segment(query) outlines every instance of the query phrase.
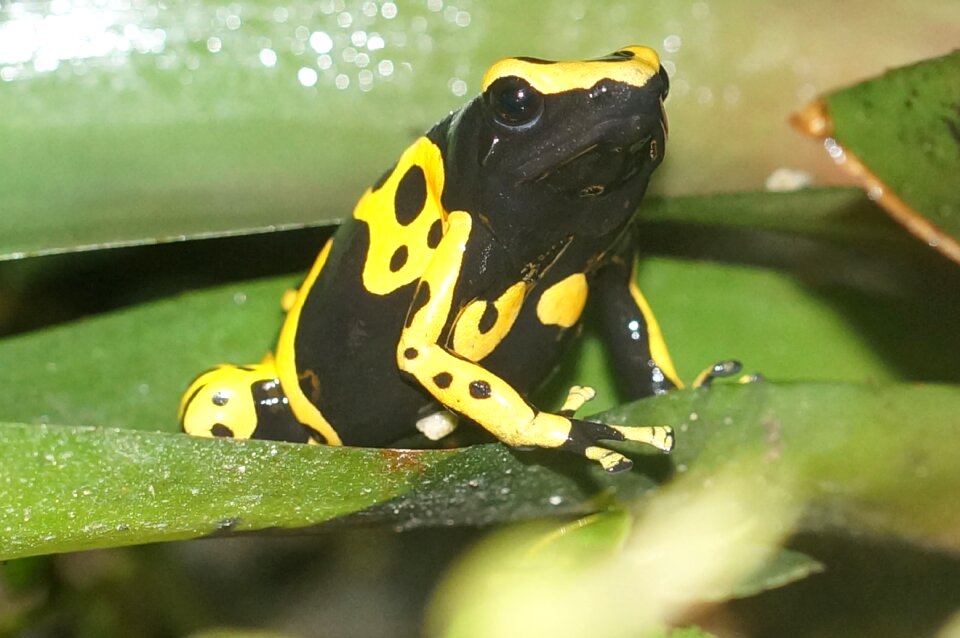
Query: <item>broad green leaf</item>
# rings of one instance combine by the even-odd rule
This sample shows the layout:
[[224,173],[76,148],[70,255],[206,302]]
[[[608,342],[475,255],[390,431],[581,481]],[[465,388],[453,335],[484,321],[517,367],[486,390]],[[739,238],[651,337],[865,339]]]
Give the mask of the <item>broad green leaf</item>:
[[[327,222],[347,216],[361,191],[394,161],[404,145],[478,90],[484,68],[506,55],[578,58],[600,55],[631,42],[658,47],[675,81],[668,106],[672,127],[668,166],[661,170],[656,186],[672,193],[755,188],[776,168],[789,165],[819,173],[813,152],[806,153],[782,123],[797,97],[954,45],[949,33],[933,28],[959,15],[954,0],[931,0],[909,12],[919,27],[901,33],[894,48],[870,35],[901,27],[896,11],[839,11],[829,0],[812,0],[800,17],[788,10],[791,26],[807,25],[803,37],[764,44],[771,36],[766,26],[784,19],[783,7],[733,0],[721,9],[679,7],[669,0],[647,1],[640,12],[617,0],[539,4],[500,0],[442,5],[409,0],[373,5],[359,0],[319,5],[301,0],[274,5],[257,2],[121,2],[56,4],[45,1],[0,5],[0,111],[0,258],[89,247],[170,240],[187,235]],[[841,15],[861,26],[844,40],[871,52],[862,56],[835,56],[831,28]]]
[[18,399],[0,404],[0,420],[177,431],[176,410],[180,395],[194,376],[220,362],[257,362],[271,349],[282,318],[280,299],[284,290],[298,283],[299,278],[284,278],[239,284],[153,303],[0,342],[0,360],[18,365],[0,365],[0,380],[14,385]]
[[755,383],[679,392],[641,402],[604,417],[612,423],[670,423],[677,429],[677,448],[669,457],[638,449],[636,471],[611,477],[586,461],[554,451],[514,452],[497,443],[447,451],[397,451],[199,439],[179,435],[103,429],[9,424],[0,427],[0,540],[4,558],[106,546],[188,538],[220,531],[309,526],[353,513],[343,522],[384,523],[399,529],[437,525],[474,525],[594,511],[612,499],[633,500],[670,475],[688,475],[700,485],[721,470],[764,486],[782,486],[788,503],[809,506],[801,524],[808,529],[831,529],[888,534],[959,550],[960,512],[953,506],[960,484],[955,462],[960,450],[960,388],[946,386]]
[[410,480],[443,457],[445,453],[409,454],[386,450],[336,449],[299,445],[250,442],[222,445],[216,440],[199,440],[187,436],[108,429],[3,424],[0,428],[4,449],[0,461],[1,476],[0,553],[2,558],[203,536],[226,531],[311,525],[392,499],[410,489]]
[[[815,530],[836,527],[916,538],[955,549],[960,548],[960,512],[953,507],[953,496],[960,483],[955,461],[960,455],[960,386],[923,384],[776,384],[759,382],[738,387],[719,386],[706,391],[696,391],[686,414],[670,405],[683,395],[669,395],[668,400],[633,404],[609,422],[666,422],[693,435],[671,455],[679,472],[691,471],[704,478],[732,464],[755,474],[757,481],[788,479],[792,497],[809,499],[812,506],[801,524]],[[761,462],[756,466],[741,466],[738,457]]]
[[652,197],[643,204],[638,217],[645,223],[657,222],[679,224],[694,224],[717,227],[731,227],[754,231],[771,231],[787,233],[794,237],[809,237],[871,247],[882,251],[901,250],[909,243],[896,226],[878,218],[879,209],[860,190],[853,188],[806,188],[791,192],[777,193],[746,192],[674,197]]
[[955,186],[955,176],[960,174],[960,51],[891,71],[879,77],[830,94],[796,116],[797,125],[808,134],[821,138],[833,159],[860,178],[872,197],[910,231],[955,261],[960,261],[960,194]]

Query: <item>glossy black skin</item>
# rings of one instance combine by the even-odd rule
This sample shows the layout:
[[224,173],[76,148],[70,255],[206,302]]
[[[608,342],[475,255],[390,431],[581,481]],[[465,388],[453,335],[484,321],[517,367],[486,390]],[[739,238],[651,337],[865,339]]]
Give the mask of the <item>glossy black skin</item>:
[[265,379],[253,383],[250,388],[256,413],[257,427],[251,438],[266,440],[306,443],[312,439],[320,442],[324,442],[319,434],[297,421],[289,407],[281,390],[277,379]]
[[[553,371],[567,341],[577,331],[541,324],[535,310],[540,293],[573,273],[585,272],[606,313],[641,316],[635,307],[619,308],[622,297],[594,289],[594,283],[627,289],[618,276],[596,276],[615,256],[622,267],[633,255],[615,253],[624,240],[651,173],[661,161],[665,144],[661,102],[667,91],[666,76],[662,71],[641,88],[606,80],[591,89],[544,95],[544,110],[536,122],[520,128],[500,125],[483,94],[436,125],[427,135],[441,149],[447,178],[441,200],[446,210],[467,210],[474,220],[456,290],[454,309],[443,334],[450,334],[457,307],[476,299],[494,299],[520,279],[536,283],[509,335],[480,363],[527,395]],[[365,223],[350,219],[337,232],[329,259],[304,303],[295,351],[301,386],[348,445],[384,445],[412,433],[416,419],[439,408],[431,396],[397,369],[396,348],[416,283],[379,297],[366,292],[360,279],[370,238]],[[618,318],[608,336],[618,348],[635,350],[640,366],[622,372],[639,378],[632,391],[637,397],[673,387],[651,378],[649,345],[626,337]],[[607,188],[600,196],[583,194],[599,184]]]

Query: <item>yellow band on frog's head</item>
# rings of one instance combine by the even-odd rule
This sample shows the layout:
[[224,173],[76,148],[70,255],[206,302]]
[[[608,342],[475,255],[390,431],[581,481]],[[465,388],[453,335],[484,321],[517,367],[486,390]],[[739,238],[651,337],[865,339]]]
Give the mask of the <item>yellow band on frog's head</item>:
[[482,87],[484,91],[498,78],[513,76],[522,78],[542,94],[553,94],[576,89],[588,89],[605,79],[641,87],[660,71],[659,55],[653,49],[643,46],[627,46],[604,58],[582,61],[559,61],[555,62],[530,58],[508,58],[498,61],[490,67],[483,78]]

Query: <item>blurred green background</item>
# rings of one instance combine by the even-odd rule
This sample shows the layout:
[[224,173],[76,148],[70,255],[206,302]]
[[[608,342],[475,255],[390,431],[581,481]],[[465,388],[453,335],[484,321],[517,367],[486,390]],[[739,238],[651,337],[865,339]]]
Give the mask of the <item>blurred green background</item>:
[[[786,118],[815,95],[957,47],[960,5],[956,0],[763,3],[736,0],[517,2],[467,0],[264,2],[65,0],[0,2],[0,254],[0,335],[43,335],[39,329],[197,288],[304,270],[327,230],[297,228],[347,217],[359,193],[388,166],[411,139],[476,92],[485,66],[503,55],[586,58],[635,42],[658,48],[672,77],[669,156],[653,182],[652,195],[702,195],[717,206],[721,228],[678,222],[667,201],[650,207],[643,281],[687,379],[708,360],[735,355],[776,379],[958,381],[955,267],[905,236],[875,208],[840,201],[817,206],[802,198],[784,214],[807,222],[798,234],[737,228],[721,211],[741,211],[736,202],[711,195],[758,190],[786,182],[828,185],[847,182],[817,146],[788,129]],[[0,580],[0,634],[38,636],[179,635],[214,626],[243,626],[308,636],[416,636],[431,588],[450,561],[482,532],[444,529],[395,534],[388,530],[352,530],[315,537],[227,539],[83,553],[5,563]],[[725,635],[928,636],[957,605],[958,567],[955,557],[877,540],[803,536],[794,543],[834,567],[804,583],[710,611],[697,620]],[[818,227],[851,220],[870,229],[850,241],[817,235]],[[10,347],[0,353],[0,369],[47,369],[48,360],[16,360]],[[190,236],[232,234],[258,228],[261,235],[149,246]],[[130,362],[131,393],[152,379]],[[15,392],[2,417],[38,420],[19,414]],[[82,248],[90,252],[25,259]],[[599,357],[587,341],[580,358]],[[897,592],[918,588],[923,595],[902,598]],[[157,416],[173,409],[152,399]],[[94,406],[117,424],[110,406]],[[821,221],[814,212],[840,210]]]

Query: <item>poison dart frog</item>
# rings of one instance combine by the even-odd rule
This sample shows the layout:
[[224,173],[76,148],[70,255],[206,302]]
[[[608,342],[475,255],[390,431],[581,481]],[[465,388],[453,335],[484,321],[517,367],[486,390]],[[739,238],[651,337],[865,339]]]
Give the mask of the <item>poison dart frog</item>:
[[599,59],[555,62],[525,57],[502,59],[485,72],[481,94],[434,126],[405,150],[396,163],[362,195],[352,215],[325,245],[298,291],[284,302],[288,311],[273,355],[253,366],[220,366],[197,377],[181,400],[180,417],[184,430],[193,435],[319,442],[334,445],[385,446],[420,429],[433,439],[446,435],[460,419],[477,423],[509,446],[555,448],[583,455],[613,473],[631,468],[631,461],[602,441],[639,441],[668,452],[674,444],[670,428],[618,426],[574,418],[574,412],[594,394],[590,388],[574,387],[560,411],[540,411],[527,398],[549,375],[576,330],[588,299],[596,304],[613,359],[635,399],[681,386],[653,313],[634,281],[633,217],[652,173],[663,159],[668,125],[663,107],[670,83],[655,50],[631,45]]

